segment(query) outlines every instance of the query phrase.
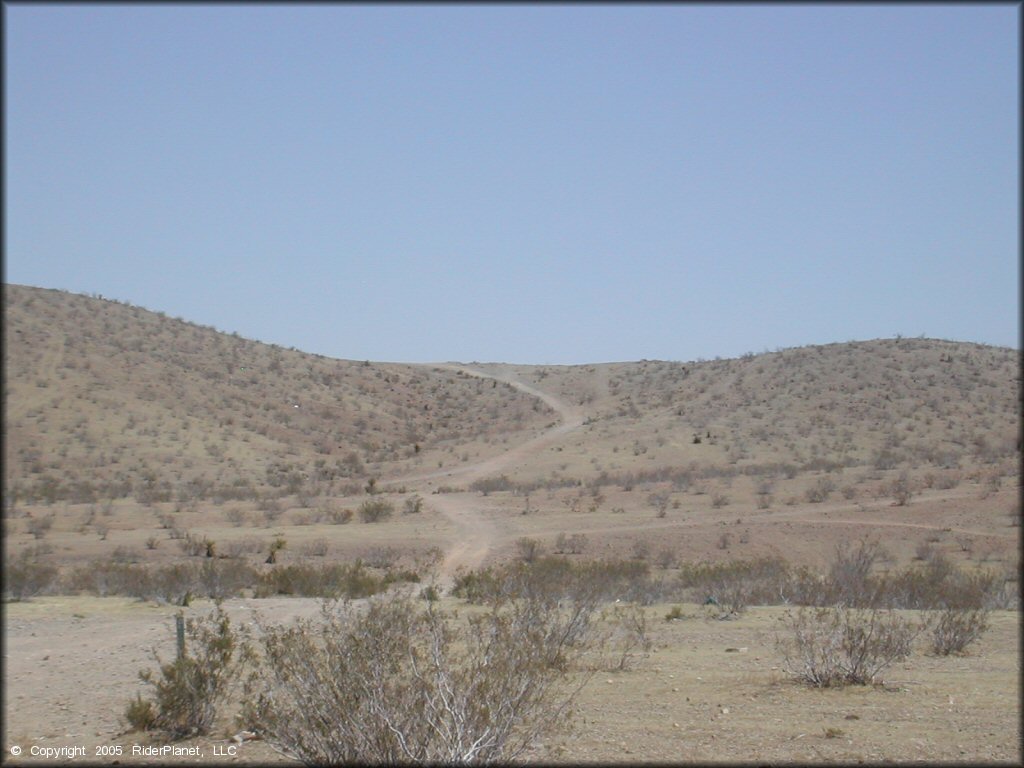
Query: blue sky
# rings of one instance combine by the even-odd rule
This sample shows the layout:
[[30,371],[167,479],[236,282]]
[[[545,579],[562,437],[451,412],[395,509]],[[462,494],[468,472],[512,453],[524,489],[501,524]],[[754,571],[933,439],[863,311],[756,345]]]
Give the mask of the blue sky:
[[108,296],[252,338],[340,358],[419,362],[450,360],[564,364],[642,359],[691,360],[818,343],[916,334],[1019,347],[1019,7],[1015,5],[436,5],[7,5],[5,13],[5,281]]

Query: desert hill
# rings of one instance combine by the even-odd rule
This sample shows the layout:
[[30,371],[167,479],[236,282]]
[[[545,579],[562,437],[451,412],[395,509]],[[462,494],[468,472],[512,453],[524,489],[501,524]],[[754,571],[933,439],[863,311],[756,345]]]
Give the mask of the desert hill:
[[[508,564],[543,578],[577,569],[595,579],[624,578],[623,601],[658,601],[637,613],[657,645],[636,670],[614,669],[586,690],[586,734],[566,757],[616,758],[627,744],[644,743],[646,755],[673,760],[690,734],[719,729],[694,757],[764,751],[765,723],[777,723],[773,756],[822,757],[792,745],[846,745],[823,729],[846,727],[857,752],[833,752],[846,762],[867,754],[921,757],[901,734],[922,732],[921,713],[931,713],[933,754],[1006,759],[995,734],[1013,728],[1017,622],[1020,553],[1019,370],[1016,350],[930,339],[889,339],[780,350],[728,360],[529,367],[494,363],[412,365],[335,360],[251,341],[120,303],[44,289],[5,286],[4,587],[9,603],[9,719],[23,745],[41,733],[54,745],[92,733],[102,741],[137,739],[118,722],[154,642],[173,652],[172,610],[198,611],[221,598],[246,622],[255,609],[285,619],[318,611],[320,597],[361,597],[393,586],[456,604]],[[1000,613],[973,657],[916,657],[893,673],[915,685],[841,696],[828,714],[817,694],[781,686],[772,638],[784,603],[828,573],[837,550],[859,540],[878,555],[869,568],[905,602],[916,583],[937,592],[953,578],[984,586],[985,602]],[[97,691],[70,722],[68,705],[80,690]],[[757,610],[720,614],[706,597]],[[246,745],[245,759],[261,763],[279,756]],[[709,717],[711,702],[722,702],[731,719]]]
[[157,502],[177,495],[198,498],[250,498],[259,493],[338,493],[340,488],[427,462],[436,467],[458,448],[487,452],[487,441],[528,433],[552,421],[552,412],[541,402],[505,384],[483,381],[441,367],[335,360],[253,341],[119,302],[48,289],[4,285],[5,485],[26,499],[84,501],[135,494]]
[[[5,483],[28,499],[85,501],[133,494],[166,501],[176,495],[197,498],[253,498],[261,494],[331,495],[375,479],[386,479],[484,457],[553,423],[554,411],[540,399],[500,381],[479,379],[450,367],[334,360],[241,338],[116,301],[9,284],[5,288]],[[579,366],[475,365],[477,372],[527,382],[577,408],[586,418],[581,428],[511,469],[512,481],[565,485],[679,477],[680,473],[785,474],[858,466],[951,469],[965,462],[996,463],[1017,459],[1020,398],[1019,354],[1012,349],[943,340],[899,338],[779,350],[735,359],[688,362],[647,361]]]
[[[561,474],[592,479],[602,473],[650,472],[654,467],[690,467],[698,471],[718,467],[733,473],[757,474],[763,470],[781,470],[789,473],[865,465],[881,469],[928,467],[948,470],[970,462],[992,463],[1017,456],[1020,394],[1019,354],[1015,350],[962,342],[899,338],[788,349],[731,359],[684,363],[651,361],[572,367],[481,366],[494,371],[512,372],[586,409],[587,422],[560,454]],[[538,459],[528,472],[537,478],[559,467]]]

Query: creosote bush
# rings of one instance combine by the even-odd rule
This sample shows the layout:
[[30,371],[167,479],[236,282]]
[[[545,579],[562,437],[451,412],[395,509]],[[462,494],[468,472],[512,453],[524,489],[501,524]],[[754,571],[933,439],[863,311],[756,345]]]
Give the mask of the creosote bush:
[[[393,594],[371,600],[363,611],[346,604],[326,604],[319,620],[300,620],[288,627],[265,627],[260,647],[263,656],[247,682],[243,721],[283,754],[310,764],[369,762],[489,763],[519,758],[540,738],[563,725],[582,682],[570,676],[568,664],[587,647],[561,645],[564,618],[556,605],[529,599],[502,601],[463,622],[441,611],[435,603]],[[555,656],[566,665],[552,665]]]
[[135,729],[163,731],[169,738],[176,739],[208,734],[213,726],[218,708],[228,696],[239,666],[249,658],[248,642],[236,633],[219,603],[214,613],[202,619],[189,619],[186,623],[186,653],[166,665],[154,654],[160,667],[160,678],[155,678],[151,669],[139,672],[139,678],[155,687],[154,699],[147,700],[138,695],[126,706],[125,717]]

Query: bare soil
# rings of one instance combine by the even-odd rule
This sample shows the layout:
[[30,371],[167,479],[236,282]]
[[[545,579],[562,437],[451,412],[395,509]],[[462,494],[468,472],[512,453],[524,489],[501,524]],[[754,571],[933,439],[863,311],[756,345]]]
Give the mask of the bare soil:
[[[883,685],[829,690],[809,689],[787,679],[774,640],[783,608],[751,608],[737,620],[718,621],[696,604],[683,606],[684,619],[664,621],[669,605],[645,608],[654,649],[646,658],[639,656],[623,671],[609,671],[615,663],[599,665],[582,691],[572,733],[538,748],[533,757],[548,762],[813,762],[992,762],[1020,764],[1019,618],[1012,612],[995,612],[991,628],[965,657],[926,656],[923,649],[888,671]],[[145,689],[136,676],[139,669],[155,667],[150,648],[169,659],[174,653],[174,615],[178,609],[119,598],[48,597],[6,606],[6,650],[5,753],[11,763],[70,762],[29,755],[31,748],[85,747],[87,756],[73,761],[112,764],[113,758],[96,756],[96,748],[122,746],[121,764],[153,764],[154,758],[131,757],[132,746],[156,743],[143,734],[126,733],[121,715],[129,699]],[[199,746],[203,756],[176,758],[174,762],[288,763],[264,743],[231,741],[238,728],[226,714],[212,737],[177,742],[177,746]],[[234,621],[249,624],[257,611],[265,621],[278,622],[319,611],[318,601],[303,598],[225,601]],[[185,610],[188,615],[205,615],[212,605],[202,601]],[[24,750],[19,759],[9,757],[14,745]]]

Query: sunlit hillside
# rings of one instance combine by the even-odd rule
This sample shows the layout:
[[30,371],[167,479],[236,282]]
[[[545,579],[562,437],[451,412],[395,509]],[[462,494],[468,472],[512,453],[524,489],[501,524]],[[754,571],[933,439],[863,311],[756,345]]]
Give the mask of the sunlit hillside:
[[538,459],[529,469],[534,478],[551,471],[592,480],[602,472],[649,471],[659,467],[720,467],[750,473],[773,467],[797,471],[868,465],[881,469],[927,467],[948,469],[972,462],[990,463],[1015,457],[1019,446],[1020,382],[1019,353],[1012,349],[941,340],[900,338],[787,349],[734,359],[679,363],[654,361],[586,366],[489,367],[493,370],[511,370],[587,409],[587,423],[556,458]]
[[160,501],[179,495],[191,498],[249,498],[261,492],[322,494],[418,465],[443,463],[456,448],[529,432],[550,422],[553,415],[544,404],[506,385],[474,379],[439,367],[336,360],[257,342],[123,303],[52,290],[9,285],[4,287],[5,484],[26,499],[83,501],[133,494]]

